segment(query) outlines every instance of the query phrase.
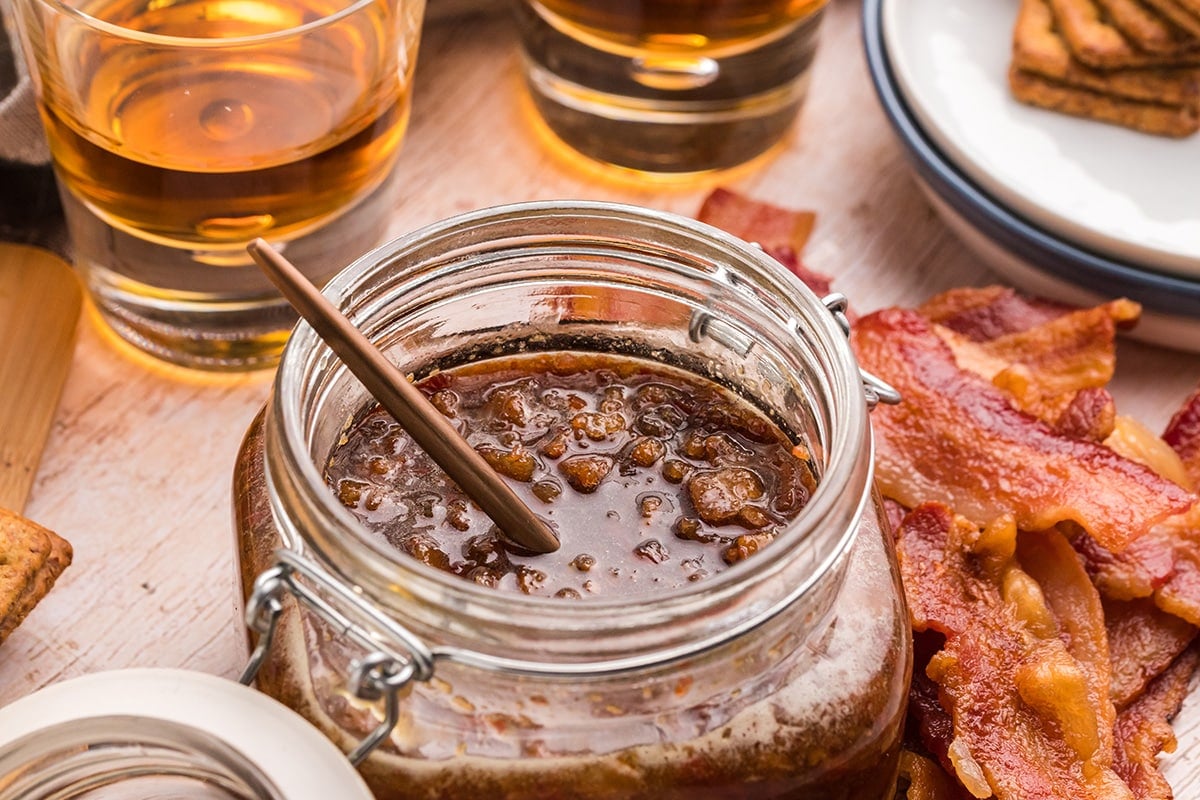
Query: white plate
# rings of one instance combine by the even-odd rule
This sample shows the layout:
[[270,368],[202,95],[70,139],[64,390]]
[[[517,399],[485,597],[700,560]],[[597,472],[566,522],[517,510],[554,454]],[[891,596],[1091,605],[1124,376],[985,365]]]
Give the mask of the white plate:
[[[87,719],[132,717],[149,722],[156,720],[195,729],[221,742],[258,769],[279,794],[289,800],[369,800],[372,796],[360,775],[339,750],[300,715],[262,693],[232,681],[197,672],[172,669],[125,669],[91,674],[49,685],[0,709],[0,754],[27,735],[43,733],[59,725],[76,725]],[[75,781],[56,785],[79,790],[86,772],[65,776],[59,763],[60,778]],[[98,793],[105,797],[130,796],[129,782]],[[93,765],[104,760],[104,748],[99,748]],[[86,795],[69,792],[54,797],[81,797]],[[152,760],[146,767],[152,771],[162,765]],[[121,748],[111,748],[119,757]]]
[[1147,269],[1200,277],[1200,134],[1179,141],[1022,105],[1012,98],[1006,85],[1017,0],[882,0],[883,39],[899,88],[921,125],[952,162],[1002,203],[1041,227],[1076,244]]

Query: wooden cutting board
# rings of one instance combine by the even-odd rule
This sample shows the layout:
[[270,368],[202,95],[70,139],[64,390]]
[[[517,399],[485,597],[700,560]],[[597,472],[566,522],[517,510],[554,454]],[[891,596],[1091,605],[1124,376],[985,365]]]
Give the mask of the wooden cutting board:
[[0,243],[0,507],[19,513],[23,512],[71,361],[82,296],[80,281],[69,265],[51,252],[30,246]]

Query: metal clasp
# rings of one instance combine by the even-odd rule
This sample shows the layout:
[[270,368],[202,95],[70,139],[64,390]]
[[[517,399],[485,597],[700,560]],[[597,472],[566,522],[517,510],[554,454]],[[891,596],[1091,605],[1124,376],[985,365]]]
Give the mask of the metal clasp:
[[[872,409],[881,402],[890,405],[900,404],[902,397],[896,389],[881,379],[869,372],[860,368],[859,370],[868,409]],[[822,298],[822,302],[834,317],[844,334],[849,337],[851,329],[850,323],[845,313],[848,307],[848,300],[846,296],[840,293],[831,293]]]
[[[258,576],[246,607],[245,618],[246,625],[258,634],[259,640],[239,681],[248,686],[254,679],[269,653],[282,609],[282,598],[287,593],[315,613],[339,635],[345,636],[362,648],[367,655],[352,662],[348,685],[357,698],[373,702],[383,698],[384,718],[346,757],[356,766],[388,737],[398,721],[401,692],[414,681],[427,681],[434,675],[434,653],[415,635],[362,600],[360,596],[312,562],[291,551],[282,549],[275,552],[275,564]],[[401,649],[390,648],[391,641],[402,645]]]

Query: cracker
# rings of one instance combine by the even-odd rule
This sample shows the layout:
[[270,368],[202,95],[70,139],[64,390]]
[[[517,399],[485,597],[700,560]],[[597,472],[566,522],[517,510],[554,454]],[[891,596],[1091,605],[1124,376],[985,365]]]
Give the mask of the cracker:
[[1173,23],[1193,36],[1200,37],[1200,4],[1193,0],[1143,0],[1146,4],[1152,7]]
[[1091,90],[1103,94],[1173,106],[1200,104],[1200,69],[1194,67],[1099,70],[1087,66],[1074,59],[1066,43],[1055,26],[1055,19],[1047,0],[1022,0],[1013,36],[1013,64],[1023,71],[1035,73],[1067,85]]
[[1096,0],[1097,4],[1116,28],[1137,48],[1150,53],[1163,54],[1181,54],[1200,48],[1200,38],[1171,22],[1139,0]]
[[1147,133],[1177,138],[1194,134],[1200,127],[1200,116],[1194,106],[1173,106],[1117,97],[1071,86],[1014,67],[1009,72],[1010,87],[1016,99],[1027,104],[1076,116],[1118,125]]
[[0,509],[0,644],[15,629],[50,590],[61,573],[71,562],[73,554],[71,545],[53,532],[4,509]]
[[[1049,0],[1056,24],[1074,57],[1088,66],[1098,69],[1161,66],[1200,66],[1200,52],[1188,52],[1171,54],[1149,53],[1137,49],[1108,19],[1094,0]],[[1156,5],[1160,2],[1176,2],[1176,0],[1146,0]]]

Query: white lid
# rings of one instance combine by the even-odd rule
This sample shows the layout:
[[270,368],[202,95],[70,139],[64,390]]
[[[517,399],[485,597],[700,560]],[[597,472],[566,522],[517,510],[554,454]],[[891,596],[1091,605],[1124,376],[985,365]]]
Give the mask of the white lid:
[[25,736],[56,725],[98,717],[127,716],[161,720],[201,730],[229,746],[254,765],[288,800],[372,800],[372,794],[345,756],[328,740],[296,713],[260,692],[237,683],[198,672],[168,669],[130,669],[93,674],[53,684],[0,709],[0,749]]

